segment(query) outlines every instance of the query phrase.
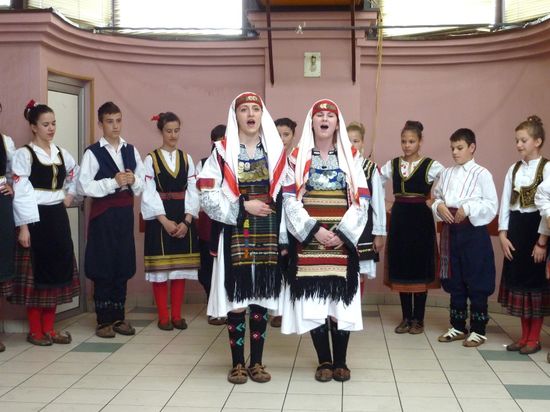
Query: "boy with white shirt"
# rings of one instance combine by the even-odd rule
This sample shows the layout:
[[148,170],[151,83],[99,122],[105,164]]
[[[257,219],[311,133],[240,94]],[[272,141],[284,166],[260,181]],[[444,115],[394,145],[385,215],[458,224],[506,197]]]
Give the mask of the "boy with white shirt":
[[[488,320],[487,299],[495,290],[495,272],[494,255],[487,225],[495,218],[498,207],[498,199],[491,172],[475,163],[474,156],[476,145],[475,134],[469,129],[457,129],[450,138],[452,155],[456,165],[443,171],[434,191],[435,202],[431,205],[436,219],[443,222],[440,243],[440,275],[443,288],[450,294],[450,318],[451,328],[437,339],[441,342],[449,342],[465,339],[463,345],[467,347],[476,347],[486,342],[485,329]],[[470,334],[466,326],[468,298],[470,302]]]
[[113,102],[106,102],[98,110],[99,125],[103,131],[101,139],[87,148],[82,159],[78,185],[81,193],[92,198],[88,229],[88,236],[85,255],[85,275],[94,282],[94,301],[97,318],[96,335],[103,338],[113,338],[116,332],[125,335],[135,335],[135,329],[125,319],[125,305],[128,280],[136,273],[136,260],[134,237],[134,195],[139,195],[143,191],[145,170],[139,152],[121,137],[122,117],[120,109]]

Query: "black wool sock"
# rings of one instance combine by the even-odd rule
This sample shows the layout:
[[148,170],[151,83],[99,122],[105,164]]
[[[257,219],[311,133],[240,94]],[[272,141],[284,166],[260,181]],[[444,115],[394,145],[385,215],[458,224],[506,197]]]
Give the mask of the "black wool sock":
[[314,346],[317,353],[318,359],[320,364],[327,362],[332,363],[332,358],[330,348],[329,338],[328,333],[328,328],[325,322],[325,324],[318,327],[310,331],[311,338]]
[[415,320],[422,324],[423,324],[425,313],[425,309],[427,297],[427,292],[420,292],[418,293],[414,293],[414,298],[413,296],[414,301],[413,320]]
[[244,338],[246,329],[245,316],[245,311],[241,312],[229,312],[227,316],[227,327],[229,335],[229,340],[231,349],[233,366],[234,368],[237,364],[241,364],[244,366],[245,362],[244,357]]
[[412,300],[412,293],[399,292],[401,304],[402,314],[403,321],[404,320],[409,320],[409,322],[412,318],[413,313]]
[[331,326],[330,330],[331,334],[333,350],[334,358],[334,367],[337,368],[346,366],[347,347],[349,342],[350,332],[342,330],[338,330],[338,326],[336,322],[331,322]]
[[253,366],[257,363],[262,364],[263,349],[266,336],[266,332],[268,317],[266,308],[258,305],[250,305],[249,321],[250,333],[251,356],[250,357],[250,366]]

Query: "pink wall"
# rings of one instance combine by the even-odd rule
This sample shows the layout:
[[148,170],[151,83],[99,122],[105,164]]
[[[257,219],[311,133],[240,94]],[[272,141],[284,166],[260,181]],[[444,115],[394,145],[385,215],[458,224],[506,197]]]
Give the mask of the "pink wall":
[[[292,31],[274,31],[275,85],[270,85],[267,58],[267,39],[263,31],[259,39],[242,41],[196,42],[159,41],[93,34],[73,28],[50,13],[8,13],[0,13],[0,99],[5,109],[0,116],[0,130],[14,137],[17,144],[24,144],[29,138],[28,128],[21,114],[25,103],[31,98],[46,99],[48,69],[94,79],[94,112],[103,101],[113,100],[122,108],[124,117],[124,136],[134,143],[143,155],[158,145],[160,140],[150,116],[160,111],[171,110],[179,114],[183,122],[183,146],[197,161],[209,151],[209,131],[216,123],[225,123],[229,104],[234,96],[244,90],[257,91],[265,97],[270,112],[274,118],[288,116],[301,123],[312,102],[321,97],[332,98],[339,103],[347,121],[360,120],[366,124],[369,138],[373,135],[376,67],[376,43],[357,33],[357,81],[351,82],[351,55],[350,36],[347,31],[307,31],[307,26],[345,26],[349,24],[349,14],[341,12],[319,13],[274,13],[273,26],[294,27],[306,21],[306,31],[300,35]],[[549,85],[547,71],[550,61],[550,22],[529,29],[477,37],[439,41],[384,41],[375,160],[380,164],[400,153],[399,132],[405,120],[416,119],[425,123],[424,153],[449,166],[448,137],[457,127],[471,127],[479,138],[477,160],[492,171],[499,193],[507,166],[518,160],[513,143],[515,126],[529,114],[535,113],[550,123],[550,95],[544,91]],[[306,51],[322,52],[322,78],[303,78],[303,56]],[[149,297],[149,287],[143,279],[141,257],[138,257],[138,272],[130,285],[130,295]],[[371,13],[357,13],[357,24],[363,26],[374,24],[376,16]],[[388,294],[379,277],[368,285],[371,294]],[[255,27],[265,27],[265,17],[259,12],[249,16]],[[498,267],[502,258],[498,247],[495,243]],[[137,234],[137,243],[141,251],[142,235]]]

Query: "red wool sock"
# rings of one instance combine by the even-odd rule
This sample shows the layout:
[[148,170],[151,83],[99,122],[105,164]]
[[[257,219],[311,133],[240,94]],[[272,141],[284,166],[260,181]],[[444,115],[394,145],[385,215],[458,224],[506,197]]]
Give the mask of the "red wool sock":
[[541,330],[543,323],[543,317],[539,317],[541,318],[531,318],[531,325],[528,338],[528,343],[532,345],[537,344],[540,340],[540,336]]
[[172,320],[179,320],[182,318],[181,313],[181,309],[183,302],[184,295],[185,289],[185,280],[183,279],[171,280],[171,312]]
[[42,330],[44,334],[48,334],[51,336],[55,336],[54,326],[55,322],[56,306],[52,308],[42,308]]
[[159,322],[164,324],[168,323],[170,319],[168,309],[168,282],[152,282],[152,286],[156,304],[158,313]]
[[365,287],[365,283],[366,282],[362,281],[360,283],[360,293],[361,297],[363,296]]
[[521,345],[525,345],[527,343],[531,326],[531,318],[521,317],[522,334],[520,340],[517,342]]
[[27,307],[27,314],[29,326],[29,332],[37,339],[41,339],[44,335],[42,331],[41,316],[42,309],[38,307]]

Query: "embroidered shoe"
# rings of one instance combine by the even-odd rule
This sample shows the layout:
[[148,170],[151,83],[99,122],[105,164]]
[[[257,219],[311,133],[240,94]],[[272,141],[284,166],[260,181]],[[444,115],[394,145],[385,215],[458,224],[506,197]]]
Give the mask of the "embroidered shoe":
[[230,383],[237,384],[242,384],[246,383],[248,379],[248,375],[246,370],[244,366],[243,365],[239,363],[230,370],[227,378]]
[[403,319],[399,325],[394,329],[395,333],[400,334],[408,333],[411,327],[410,322],[408,319]]
[[63,331],[63,332],[54,330],[52,333],[47,334],[50,338],[53,343],[58,344],[69,344],[72,342],[72,338],[71,334],[67,331]]
[[335,367],[333,373],[333,379],[336,381],[340,382],[344,382],[350,380],[351,376],[351,374],[350,369],[346,366],[348,365],[344,365],[341,367]]
[[275,328],[280,328],[281,326],[282,320],[282,316],[273,316],[270,321],[270,325]]
[[208,316],[208,324],[217,326],[226,324],[226,318],[224,317],[216,317]]
[[169,321],[165,322],[161,322],[160,319],[157,324],[158,328],[165,331],[169,331],[173,330],[173,327],[171,322]]
[[468,336],[466,340],[464,340],[463,345],[463,346],[468,347],[476,347],[482,345],[487,339],[487,337],[483,335],[479,334],[475,332],[471,332]]
[[112,325],[113,330],[117,333],[128,336],[133,335],[135,335],[136,331],[135,330],[127,320],[121,320],[114,322]]
[[111,324],[102,324],[97,326],[95,334],[99,337],[102,338],[113,338],[117,335],[116,334]]
[[523,346],[525,346],[525,342],[517,341],[506,346],[506,350],[509,351],[520,351]]
[[414,320],[411,323],[408,333],[411,334],[422,334],[424,331],[424,327],[423,322],[422,322]]
[[253,366],[251,366],[247,368],[248,374],[251,379],[255,382],[260,383],[265,383],[270,381],[271,380],[271,376],[265,369],[265,365],[259,364],[261,363],[257,363]]
[[37,346],[51,346],[53,342],[52,341],[49,335],[42,335],[41,337],[37,337],[36,335],[32,333],[28,333],[26,340],[30,343]]
[[4,352],[6,349],[5,345],[1,342],[0,343],[0,352]]
[[541,346],[539,342],[526,342],[528,343],[519,350],[520,354],[522,354],[527,355],[536,353],[541,350]]
[[172,320],[172,326],[177,329],[184,330],[188,328],[188,326],[185,319],[184,318],[180,319]]
[[332,363],[328,362],[322,362],[317,368],[315,374],[315,379],[320,382],[327,382],[332,380],[333,378],[333,367]]
[[447,332],[442,335],[438,337],[438,341],[446,343],[451,342],[458,340],[462,340],[466,337],[465,333],[461,332],[461,331],[451,327]]

